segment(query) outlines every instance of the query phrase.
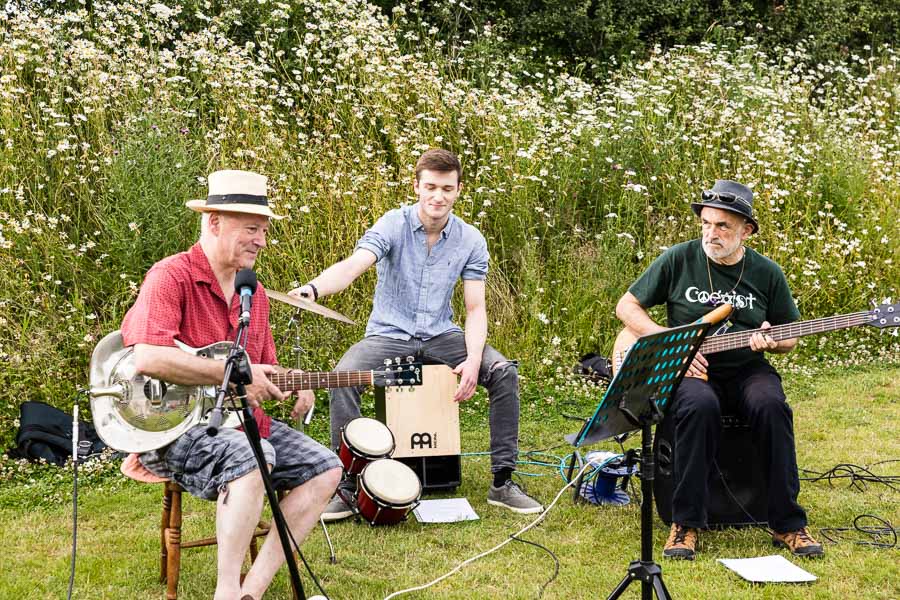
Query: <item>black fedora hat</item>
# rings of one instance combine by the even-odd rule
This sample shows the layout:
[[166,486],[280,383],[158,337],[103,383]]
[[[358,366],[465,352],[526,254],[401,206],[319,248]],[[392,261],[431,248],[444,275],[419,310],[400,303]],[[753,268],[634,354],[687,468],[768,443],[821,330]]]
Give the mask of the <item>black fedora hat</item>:
[[753,213],[753,191],[748,187],[732,180],[716,180],[711,190],[704,190],[701,194],[702,202],[695,202],[691,204],[692,209],[699,218],[703,207],[712,207],[736,213],[744,217],[752,225],[754,234],[760,229]]

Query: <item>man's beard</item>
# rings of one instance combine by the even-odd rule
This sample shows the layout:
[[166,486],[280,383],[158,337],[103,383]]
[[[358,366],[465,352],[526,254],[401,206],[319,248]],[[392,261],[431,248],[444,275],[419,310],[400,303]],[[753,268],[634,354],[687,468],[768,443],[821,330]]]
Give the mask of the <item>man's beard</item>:
[[719,261],[732,255],[738,251],[741,245],[741,240],[737,239],[732,245],[719,246],[715,246],[703,240],[702,247],[707,256],[715,261]]

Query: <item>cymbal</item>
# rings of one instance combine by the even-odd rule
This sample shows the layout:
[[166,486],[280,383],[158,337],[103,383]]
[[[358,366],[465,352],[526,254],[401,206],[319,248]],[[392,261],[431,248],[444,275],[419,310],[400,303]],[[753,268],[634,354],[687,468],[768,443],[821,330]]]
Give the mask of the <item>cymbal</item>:
[[303,298],[296,298],[287,294],[272,290],[266,289],[266,295],[271,299],[329,318],[353,325],[357,324],[354,321],[331,309],[310,300]]

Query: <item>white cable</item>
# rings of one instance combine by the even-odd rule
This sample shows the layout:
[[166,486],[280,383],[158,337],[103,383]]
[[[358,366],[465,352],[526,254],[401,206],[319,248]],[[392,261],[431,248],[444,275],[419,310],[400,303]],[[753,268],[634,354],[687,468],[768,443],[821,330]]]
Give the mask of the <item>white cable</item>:
[[427,584],[394,592],[384,598],[384,600],[389,600],[399,595],[426,589],[451,576],[469,564],[498,550],[535,526],[542,521],[557,502],[564,492],[578,481],[583,473],[590,467],[600,468],[610,461],[622,455],[616,455],[611,458],[606,459],[600,464],[595,464],[590,461],[586,462],[575,477],[569,482],[559,491],[554,499],[535,520],[496,546],[480,554],[465,560],[450,571]]

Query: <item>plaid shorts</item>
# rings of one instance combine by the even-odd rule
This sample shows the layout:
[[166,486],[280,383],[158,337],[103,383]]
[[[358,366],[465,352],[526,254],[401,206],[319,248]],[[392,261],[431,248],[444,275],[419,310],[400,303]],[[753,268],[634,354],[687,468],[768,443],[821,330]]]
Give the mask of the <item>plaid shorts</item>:
[[[227,483],[258,468],[254,455],[244,432],[223,427],[215,437],[207,436],[205,426],[195,426],[166,448],[141,455],[140,460],[152,473],[170,478],[196,497],[215,501],[219,493],[227,489]],[[275,488],[279,490],[292,489],[331,469],[341,467],[341,462],[334,453],[311,438],[279,421],[273,420],[269,438],[261,440],[266,463],[274,466],[270,474]]]

